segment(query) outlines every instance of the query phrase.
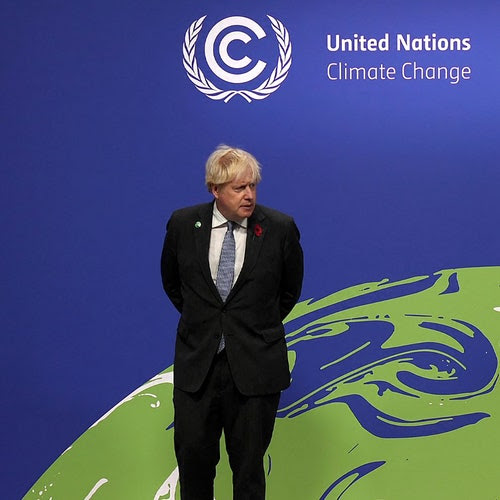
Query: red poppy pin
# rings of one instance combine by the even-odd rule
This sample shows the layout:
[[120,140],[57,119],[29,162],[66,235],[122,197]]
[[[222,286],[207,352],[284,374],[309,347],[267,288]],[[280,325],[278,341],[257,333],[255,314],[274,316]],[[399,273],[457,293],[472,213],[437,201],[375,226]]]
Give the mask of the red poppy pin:
[[254,227],[254,232],[255,236],[260,237],[262,235],[263,231],[262,227],[258,224],[257,223]]

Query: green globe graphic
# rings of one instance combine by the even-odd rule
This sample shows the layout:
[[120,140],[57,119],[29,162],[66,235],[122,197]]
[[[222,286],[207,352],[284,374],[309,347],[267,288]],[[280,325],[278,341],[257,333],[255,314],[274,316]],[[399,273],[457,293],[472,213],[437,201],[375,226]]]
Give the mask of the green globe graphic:
[[[282,396],[273,439],[264,463],[267,474],[267,497],[271,500],[416,500],[499,499],[500,481],[496,457],[500,444],[498,376],[498,353],[500,349],[500,266],[447,270],[394,282],[387,280],[359,284],[324,297],[299,302],[285,322],[293,384]],[[180,498],[173,444],[173,367],[169,367],[124,398],[63,452],[25,495],[24,500],[131,499],[172,500]],[[215,494],[216,500],[232,499],[231,471],[223,453],[216,481]]]

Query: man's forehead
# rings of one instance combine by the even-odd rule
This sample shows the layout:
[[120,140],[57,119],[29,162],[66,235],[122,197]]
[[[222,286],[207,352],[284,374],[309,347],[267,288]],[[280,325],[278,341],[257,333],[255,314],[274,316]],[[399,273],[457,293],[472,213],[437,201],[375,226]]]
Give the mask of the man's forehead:
[[230,183],[235,184],[235,183],[240,184],[251,183],[255,181],[255,177],[253,172],[251,168],[248,166],[240,172],[233,179],[229,181]]

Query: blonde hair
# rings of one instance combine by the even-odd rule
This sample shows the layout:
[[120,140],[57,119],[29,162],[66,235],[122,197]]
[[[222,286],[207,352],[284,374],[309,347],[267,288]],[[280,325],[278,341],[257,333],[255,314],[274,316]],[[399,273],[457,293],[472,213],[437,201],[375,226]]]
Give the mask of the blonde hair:
[[261,168],[255,157],[249,153],[241,149],[232,147],[225,145],[220,145],[209,157],[206,163],[205,172],[205,182],[208,189],[211,192],[213,186],[217,185],[221,185],[231,181],[249,169],[252,175],[252,181],[256,184],[260,182],[261,178]]

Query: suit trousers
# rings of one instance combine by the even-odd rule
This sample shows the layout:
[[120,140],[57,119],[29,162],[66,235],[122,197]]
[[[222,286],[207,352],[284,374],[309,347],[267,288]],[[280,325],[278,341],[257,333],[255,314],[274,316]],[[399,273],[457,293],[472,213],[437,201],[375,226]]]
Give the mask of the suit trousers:
[[265,476],[263,459],[271,439],[280,397],[280,393],[258,396],[244,396],[237,390],[232,377],[225,349],[215,357],[206,380],[200,390],[192,394],[174,387],[174,442],[179,471],[181,500],[213,500],[216,469],[220,456],[220,437],[224,430],[228,456],[233,475],[233,500],[265,500]]

